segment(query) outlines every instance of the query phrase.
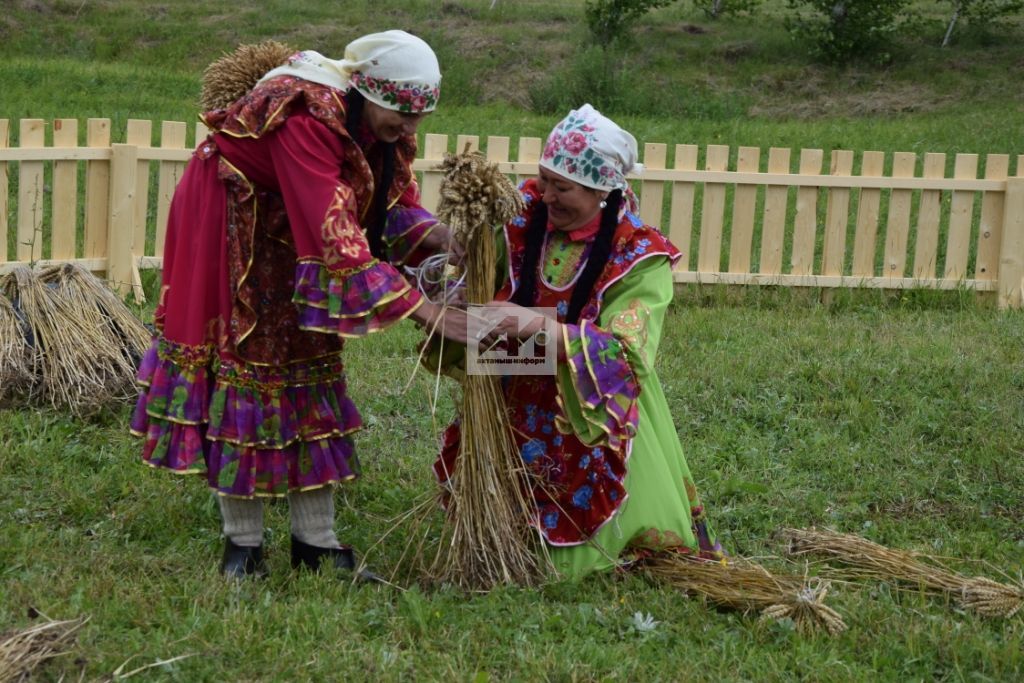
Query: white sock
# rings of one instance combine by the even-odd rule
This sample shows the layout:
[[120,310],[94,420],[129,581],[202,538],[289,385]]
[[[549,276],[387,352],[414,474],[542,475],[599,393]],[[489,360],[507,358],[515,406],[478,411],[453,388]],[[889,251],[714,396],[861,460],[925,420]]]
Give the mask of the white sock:
[[335,508],[332,487],[327,486],[306,491],[294,491],[288,493],[291,527],[291,533],[302,542],[320,548],[336,548],[340,545],[334,531]]
[[263,502],[258,498],[246,499],[217,495],[223,522],[223,532],[235,545],[247,547],[257,547],[262,545],[263,537]]

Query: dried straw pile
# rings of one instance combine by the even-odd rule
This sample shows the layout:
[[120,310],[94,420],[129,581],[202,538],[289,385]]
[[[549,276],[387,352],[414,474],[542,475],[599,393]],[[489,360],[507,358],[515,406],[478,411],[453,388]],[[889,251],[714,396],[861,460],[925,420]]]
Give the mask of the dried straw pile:
[[5,398],[12,397],[26,389],[32,380],[29,370],[29,348],[25,337],[21,320],[14,306],[0,290],[0,405],[4,404]]
[[[525,470],[514,441],[498,376],[467,375],[462,382],[461,447],[457,470],[450,481],[447,517],[439,552],[429,572],[438,580],[472,590],[488,590],[500,584],[532,585],[539,580],[543,572],[529,519],[535,507],[529,497]],[[450,226],[454,236],[465,249],[466,297],[468,303],[484,303],[493,299],[496,264],[494,228],[514,218],[523,208],[521,196],[513,184],[478,152],[448,157],[441,167],[444,171],[438,217]]]
[[0,280],[0,292],[11,305],[17,325],[11,328],[8,316],[0,312],[0,346],[2,350],[0,371],[22,378],[20,384],[10,386],[31,403],[40,403],[81,415],[95,412],[108,403],[133,397],[136,363],[148,345],[150,334],[141,323],[103,282],[79,266],[66,264],[35,271],[27,266],[19,267]]
[[13,631],[0,635],[0,683],[31,680],[35,669],[45,661],[67,653],[71,649],[76,637],[76,633],[88,619],[83,618],[69,621],[50,621],[25,629]]
[[748,560],[732,559],[727,563],[703,561],[676,554],[660,554],[644,561],[645,572],[659,583],[672,586],[691,595],[698,596],[715,605],[745,612],[760,612],[762,620],[790,618],[801,633],[809,633],[823,628],[831,635],[838,635],[847,629],[841,615],[823,602],[829,590],[829,582],[790,575],[773,575],[765,568]]
[[225,108],[252,89],[258,80],[269,71],[284,64],[290,56],[296,52],[293,48],[272,40],[268,40],[257,44],[247,44],[239,45],[234,52],[226,54],[208,66],[203,74],[200,101],[202,112]]
[[1024,609],[1024,582],[1017,585],[1003,584],[984,577],[966,577],[947,568],[936,558],[920,553],[890,549],[858,536],[825,530],[805,529],[786,529],[783,533],[787,540],[789,553],[796,556],[816,554],[849,566],[846,572],[851,577],[894,581],[952,596],[961,607],[987,617],[999,617],[1010,618]]

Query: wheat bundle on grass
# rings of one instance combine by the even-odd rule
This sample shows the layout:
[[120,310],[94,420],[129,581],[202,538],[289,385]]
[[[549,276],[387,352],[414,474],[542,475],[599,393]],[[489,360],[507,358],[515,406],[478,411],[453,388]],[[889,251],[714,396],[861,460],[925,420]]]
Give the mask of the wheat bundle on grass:
[[[77,312],[83,324],[94,327],[106,341],[113,356],[115,347],[123,359],[138,359],[147,350],[152,336],[136,315],[124,304],[123,300],[100,279],[84,268],[71,264],[43,268],[39,273],[39,279],[54,288],[57,294]],[[119,367],[130,374],[134,373],[134,365],[118,363]]]
[[[429,572],[438,580],[472,590],[487,590],[502,584],[532,585],[543,576],[535,533],[529,523],[534,506],[514,438],[498,376],[468,375],[462,381],[461,440],[457,471],[449,479],[447,515],[439,551]],[[447,157],[441,168],[445,172],[437,216],[450,226],[454,237],[465,249],[466,302],[483,304],[493,298],[496,263],[494,228],[514,218],[523,208],[521,196],[513,184],[478,152]]]
[[3,293],[4,286],[0,286],[0,405],[8,398],[29,385],[31,377],[29,370],[28,347],[20,318],[14,306]]
[[794,556],[817,555],[848,565],[846,573],[852,577],[889,580],[924,588],[931,591],[950,595],[965,609],[987,617],[1001,617],[1010,618],[1021,612],[1024,605],[1024,580],[1017,585],[1005,584],[983,577],[967,577],[949,569],[938,559],[928,555],[904,550],[891,549],[858,536],[826,530],[806,529],[786,529],[783,533],[788,542],[788,552]]
[[847,629],[841,615],[823,602],[829,591],[829,582],[792,575],[776,575],[750,560],[730,559],[727,563],[700,560],[677,554],[660,554],[643,561],[643,565],[649,576],[661,584],[668,585],[701,598],[714,605],[746,612],[759,612],[764,620],[791,619],[799,631],[807,633],[823,628],[831,635],[837,635]]
[[200,104],[203,111],[207,111],[225,108],[244,95],[269,71],[284,64],[291,55],[296,52],[293,48],[272,40],[268,40],[257,44],[241,44],[231,53],[227,53],[207,67],[203,74]]
[[86,618],[64,621],[48,621],[31,627],[0,634],[0,683],[31,680],[35,669],[45,661],[69,652],[74,642],[77,632],[87,620]]
[[148,332],[119,299],[97,278],[80,267],[69,264],[47,268],[37,272],[26,266],[17,268],[8,276],[3,289],[22,317],[28,358],[28,372],[34,381],[27,391],[29,399],[77,414],[89,414],[112,402],[134,396],[135,361],[142,353],[148,340]]

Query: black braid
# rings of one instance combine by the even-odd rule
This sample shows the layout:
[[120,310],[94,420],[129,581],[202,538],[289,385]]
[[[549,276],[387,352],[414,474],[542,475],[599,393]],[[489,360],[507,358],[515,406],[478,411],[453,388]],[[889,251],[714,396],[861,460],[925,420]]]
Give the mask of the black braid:
[[539,257],[546,238],[548,214],[547,206],[538,198],[537,205],[530,218],[526,236],[526,249],[522,266],[519,275],[519,281],[511,299],[512,302],[525,307],[532,307],[535,303],[536,285]]
[[592,296],[594,286],[607,264],[611,251],[614,235],[619,222],[619,210],[622,199],[622,190],[613,190],[605,200],[606,205],[602,210],[600,227],[593,243],[584,269],[574,286],[565,322],[577,325],[582,310]]
[[[393,182],[395,165],[395,143],[382,143],[382,164],[379,178],[375,177],[375,187],[368,219],[364,228],[371,252],[378,259],[385,260],[383,237],[383,232],[387,217],[388,203],[388,192]],[[365,102],[365,98],[356,88],[350,88],[344,97],[346,106],[346,129],[353,140],[359,140]]]
[[346,113],[345,127],[352,139],[357,141],[360,130],[365,102],[365,98],[359,91],[354,88],[350,88],[344,96]]
[[[621,190],[615,190],[606,197],[606,205],[602,211],[600,227],[592,246],[585,267],[573,289],[565,322],[576,325],[583,308],[590,299],[594,285],[606,266],[611,250],[613,237],[618,224],[618,215],[622,199]],[[517,287],[510,301],[519,305],[529,307],[535,305],[536,283],[540,255],[546,237],[548,213],[546,205],[540,202],[531,216],[527,231],[526,249]]]

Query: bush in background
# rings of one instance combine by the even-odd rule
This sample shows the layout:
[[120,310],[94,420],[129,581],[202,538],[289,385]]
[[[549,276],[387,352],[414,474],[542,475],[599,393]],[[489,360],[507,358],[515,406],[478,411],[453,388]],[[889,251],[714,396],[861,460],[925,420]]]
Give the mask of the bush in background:
[[752,13],[757,7],[762,0],[694,0],[693,4],[695,8],[701,11],[710,19],[716,19],[724,15],[731,14]]
[[999,20],[1021,12],[1024,7],[1024,0],[948,0],[944,4],[950,5],[952,12],[942,42],[942,47],[950,46],[957,22],[966,21],[971,27],[982,27],[987,26]]
[[786,22],[787,27],[798,40],[806,40],[812,52],[823,60],[836,63],[845,63],[857,58],[863,58],[880,63],[888,62],[891,56],[889,52],[892,37],[905,15],[910,0],[787,0],[788,7],[796,12]]
[[651,10],[672,4],[675,0],[587,0],[584,11],[589,31],[596,43],[603,45],[607,45],[615,41],[628,31],[629,23]]

